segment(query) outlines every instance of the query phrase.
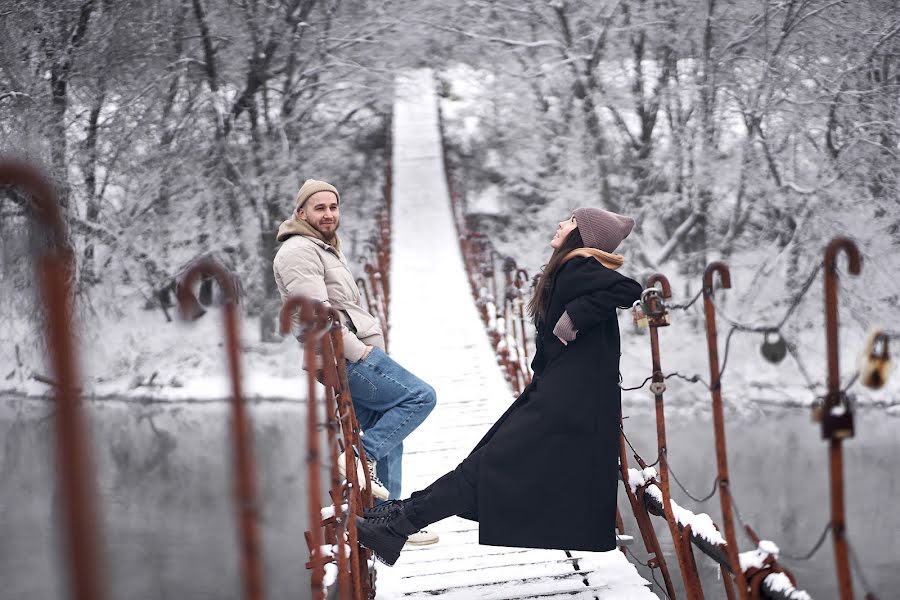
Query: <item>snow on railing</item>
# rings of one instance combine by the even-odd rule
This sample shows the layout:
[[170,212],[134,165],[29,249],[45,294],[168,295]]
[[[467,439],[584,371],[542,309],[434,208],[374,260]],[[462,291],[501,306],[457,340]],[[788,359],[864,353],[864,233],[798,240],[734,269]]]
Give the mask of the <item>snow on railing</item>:
[[[323,600],[327,597],[343,600],[363,600],[374,596],[375,586],[370,551],[359,545],[355,517],[362,516],[364,510],[373,506],[369,469],[362,469],[364,480],[360,481],[356,461],[365,464],[366,458],[350,394],[339,314],[331,307],[301,296],[292,296],[285,300],[281,313],[281,328],[283,333],[290,331],[292,315],[299,310],[304,346],[304,369],[307,375],[307,461],[309,520],[310,529],[305,535],[310,554],[307,568],[312,569],[311,587],[313,600]],[[329,466],[331,506],[322,507],[320,474],[322,462],[319,437],[320,427],[326,431],[327,462]],[[324,386],[325,423],[320,423],[319,397]],[[339,451],[343,449],[345,481],[339,470]]]
[[[713,275],[719,275],[723,289],[731,288],[728,265],[715,261],[705,271],[702,288],[710,365],[710,384],[705,384],[711,393],[717,469],[716,484],[708,497],[696,499],[675,479],[683,491],[696,501],[703,502],[718,493],[721,503],[724,533],[705,513],[696,514],[681,507],[671,498],[669,483],[670,465],[665,433],[664,396],[667,378],[677,374],[663,375],[657,329],[670,325],[671,320],[666,302],[671,296],[671,288],[665,276],[658,274],[651,276],[641,298],[635,321],[646,321],[650,328],[652,374],[642,385],[625,390],[641,389],[649,382],[656,406],[659,476],[635,451],[634,456],[641,469],[628,469],[625,448],[626,438],[623,428],[620,449],[621,474],[653,565],[662,571],[671,597],[668,571],[653,530],[645,517],[650,514],[664,517],[668,523],[676,555],[689,599],[703,596],[692,553],[693,544],[720,564],[728,597],[732,598],[735,583],[740,598],[782,598],[808,600],[810,595],[798,589],[792,574],[778,563],[779,549],[774,543],[760,540],[751,527],[742,521],[731,493],[726,448],[721,380],[727,360],[729,344],[725,344],[725,358],[719,363],[716,316],[721,314],[714,301]],[[825,271],[825,307],[828,350],[828,393],[813,409],[814,418],[821,422],[823,438],[829,440],[832,518],[812,552],[796,560],[809,560],[831,531],[835,550],[835,564],[841,600],[853,598],[845,523],[841,441],[854,435],[854,403],[848,400],[846,391],[855,380],[841,390],[838,366],[836,260],[839,251],[848,253],[850,273],[859,273],[859,254],[854,243],[846,238],[835,238],[826,249],[823,265],[812,272],[784,318],[774,326],[751,326],[723,316],[731,326],[729,337],[736,331],[765,334],[763,356],[776,363],[786,354],[769,347],[772,332],[778,333],[811,285],[820,269]],[[862,381],[873,388],[883,386],[888,336],[879,331],[872,335],[863,354],[863,372],[879,373]],[[747,534],[758,545],[756,550],[739,553],[733,517],[742,523]],[[875,598],[858,566],[854,565],[870,600]],[[688,309],[698,298],[694,300],[676,308]]]

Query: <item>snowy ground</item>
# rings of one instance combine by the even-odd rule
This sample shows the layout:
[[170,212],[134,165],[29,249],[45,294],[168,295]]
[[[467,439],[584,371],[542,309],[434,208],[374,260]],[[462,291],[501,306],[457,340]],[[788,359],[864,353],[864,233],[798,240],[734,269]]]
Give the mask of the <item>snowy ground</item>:
[[[438,394],[438,408],[405,442],[404,495],[425,486],[457,465],[511,401],[510,390],[499,370],[472,299],[457,244],[442,167],[436,119],[436,105],[430,71],[419,71],[400,82],[395,107],[395,178],[392,292],[392,356],[434,386]],[[395,568],[379,567],[378,598],[426,598],[438,593],[449,599],[553,597],[580,598],[653,598],[646,583],[620,552],[594,553],[490,547],[477,545],[477,524],[453,517],[432,526],[443,538],[437,545],[405,550]]]

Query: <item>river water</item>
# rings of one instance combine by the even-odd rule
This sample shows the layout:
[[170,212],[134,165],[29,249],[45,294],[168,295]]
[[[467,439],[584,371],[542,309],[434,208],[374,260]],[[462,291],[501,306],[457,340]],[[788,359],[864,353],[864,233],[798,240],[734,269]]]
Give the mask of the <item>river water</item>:
[[[118,599],[219,599],[240,597],[237,539],[232,496],[231,450],[226,443],[229,419],[227,403],[155,405],[102,401],[92,406],[91,415],[94,460],[99,480],[109,598]],[[48,416],[51,404],[32,400],[0,400],[0,550],[0,595],[4,600],[69,598],[59,546],[60,509],[53,467],[53,426]],[[256,460],[261,505],[266,594],[270,598],[309,598],[308,554],[303,535],[306,526],[304,408],[298,403],[281,402],[252,405]]]
[[[93,403],[90,413],[102,509],[107,578],[111,598],[144,599],[238,598],[239,594],[237,540],[231,491],[231,452],[227,445],[228,407],[225,403],[159,405],[118,402]],[[749,416],[726,418],[732,487],[744,519],[788,553],[803,554],[814,544],[829,515],[826,446],[805,410],[776,409]],[[53,471],[51,405],[42,401],[7,399],[0,402],[0,596],[5,600],[67,598],[59,545],[59,503]],[[309,598],[306,543],[304,407],[294,401],[252,404],[268,598]],[[900,584],[900,513],[895,506],[899,487],[895,458],[900,456],[900,418],[873,411],[858,414],[857,436],[845,444],[848,531],[868,579],[882,600],[897,597]],[[707,495],[716,474],[710,416],[684,414],[667,418],[670,463],[684,485],[695,495]],[[784,561],[814,598],[836,598],[832,546],[827,542],[810,562]],[[655,421],[651,413],[628,414],[625,432],[648,463],[656,459]],[[697,552],[707,598],[725,597],[715,564]],[[699,506],[672,485],[674,497],[684,507],[720,519],[717,497]],[[676,582],[678,569],[665,522],[654,520]],[[623,493],[619,496],[627,531],[638,538],[633,548],[640,558],[646,558]],[[739,537],[742,551],[751,548],[745,537]]]
[[[821,439],[819,425],[811,422],[808,410],[776,408],[753,415],[725,417],[731,487],[742,517],[762,538],[774,541],[784,553],[800,557],[812,549],[830,516],[827,444]],[[900,456],[900,419],[875,409],[857,413],[856,436],[844,443],[847,531],[868,581],[881,600],[900,597],[900,510],[896,507],[900,484],[900,471],[895,460]],[[667,438],[670,464],[683,485],[697,498],[705,497],[712,489],[716,473],[713,426],[709,415],[667,417]],[[799,587],[818,599],[837,599],[833,547],[830,537],[810,561],[781,560],[796,575]],[[655,416],[644,413],[632,415],[625,420],[625,431],[633,445],[649,465],[657,459]],[[696,556],[707,598],[725,598],[717,564],[696,550]],[[688,510],[709,513],[718,524],[722,522],[718,495],[701,504],[692,501],[671,481],[673,499]],[[679,581],[678,566],[667,524],[654,516],[655,527],[674,579]],[[636,526],[630,516],[631,506],[622,492],[618,503],[629,533],[637,538],[633,547],[642,560],[647,557]],[[738,532],[739,547],[744,551],[754,548],[747,537]],[[860,577],[853,575],[857,597],[862,597]],[[638,567],[649,580],[649,570]]]

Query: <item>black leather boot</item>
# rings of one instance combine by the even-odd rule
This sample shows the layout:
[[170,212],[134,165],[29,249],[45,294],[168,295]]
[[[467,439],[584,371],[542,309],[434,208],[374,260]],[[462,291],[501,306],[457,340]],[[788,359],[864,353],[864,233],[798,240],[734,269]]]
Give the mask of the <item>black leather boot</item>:
[[364,510],[363,515],[366,519],[370,519],[393,515],[399,511],[401,506],[409,500],[388,500],[376,505],[372,508],[368,508]]
[[387,510],[382,516],[358,517],[356,521],[359,541],[362,545],[372,550],[381,561],[390,566],[395,564],[408,537],[420,529],[410,521],[407,512],[407,507],[400,503],[400,507],[395,510]]

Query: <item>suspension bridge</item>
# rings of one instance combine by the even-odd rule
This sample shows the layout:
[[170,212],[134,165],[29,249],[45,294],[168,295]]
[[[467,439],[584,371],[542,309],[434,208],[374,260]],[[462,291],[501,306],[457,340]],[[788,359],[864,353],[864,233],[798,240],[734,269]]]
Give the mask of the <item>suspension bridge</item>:
[[[627,559],[635,554],[622,530],[622,550],[594,553],[478,546],[476,524],[453,517],[432,526],[442,539],[438,545],[405,549],[395,568],[380,567],[366,549],[358,546],[354,518],[373,500],[346,456],[348,482],[337,476],[337,441],[362,451],[344,369],[342,342],[333,310],[304,298],[291,299],[282,310],[282,326],[287,329],[292,312],[298,309],[306,330],[305,355],[307,362],[320,350],[326,359],[321,386],[311,375],[306,386],[308,451],[309,530],[305,533],[314,599],[416,598],[478,599],[575,598],[594,599],[676,597],[673,578],[680,576],[686,597],[775,598],[802,600],[809,597],[790,572],[779,563],[777,545],[759,538],[734,509],[729,482],[721,393],[728,348],[719,361],[716,315],[728,322],[731,332],[756,330],[721,313],[715,302],[715,279],[725,289],[731,286],[727,264],[713,262],[707,270],[701,293],[681,309],[703,299],[710,353],[710,390],[716,434],[716,476],[713,494],[721,500],[722,526],[680,507],[673,499],[665,440],[665,374],[658,345],[658,330],[669,323],[671,289],[664,275],[652,276],[639,306],[651,334],[652,375],[644,382],[655,396],[659,449],[652,465],[634,452],[635,468],[630,468],[625,434],[621,442],[621,478],[639,529],[635,534],[643,546],[655,581],[644,579]],[[421,488],[455,466],[508,405],[504,400],[529,380],[522,301],[524,276],[508,260],[498,266],[486,241],[466,231],[446,169],[437,101],[431,73],[423,69],[399,78],[393,120],[392,160],[386,179],[385,205],[380,215],[381,244],[363,282],[371,307],[389,331],[391,355],[436,388],[439,406],[405,444],[404,493]],[[0,164],[0,183],[27,188],[39,208],[35,215],[50,232],[51,243],[39,255],[42,295],[48,303],[46,330],[54,373],[60,485],[62,492],[64,538],[72,598],[105,598],[98,537],[99,523],[85,426],[79,405],[68,297],[72,259],[50,187],[39,173],[19,163]],[[860,272],[859,252],[850,240],[836,239],[828,246],[823,263],[829,355],[828,392],[816,409],[830,457],[831,518],[817,545],[830,538],[834,549],[836,586],[841,600],[854,598],[852,552],[845,535],[841,443],[853,435],[853,410],[837,367],[837,255],[847,253],[851,274]],[[210,260],[197,262],[185,275],[186,280],[212,275],[224,290],[226,345],[232,382],[235,500],[243,598],[264,598],[257,490],[247,415],[242,396],[235,278]],[[878,368],[895,333],[878,332],[870,349],[870,367],[858,374],[868,384],[884,383]],[[695,551],[702,552],[721,565],[722,589],[704,591],[697,575]],[[669,566],[651,520],[663,518],[676,551]],[[198,311],[190,285],[183,285],[178,300],[185,315]],[[758,545],[740,553],[735,518]],[[320,465],[328,465],[329,481],[320,481]],[[784,320],[759,330],[777,333]],[[866,599],[876,598],[865,585]],[[810,275],[807,290],[819,271]]]

